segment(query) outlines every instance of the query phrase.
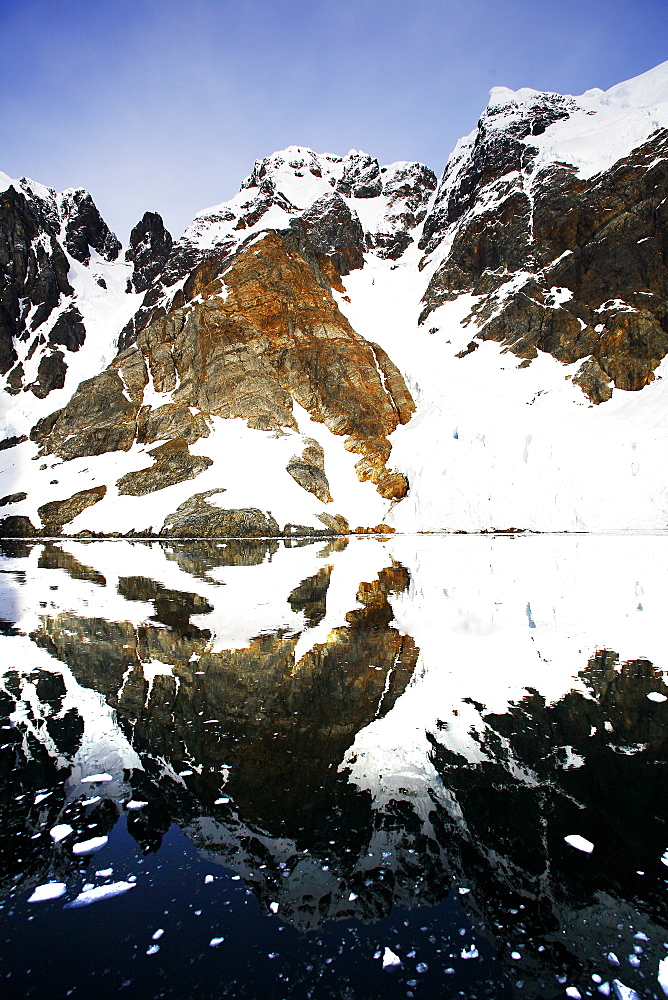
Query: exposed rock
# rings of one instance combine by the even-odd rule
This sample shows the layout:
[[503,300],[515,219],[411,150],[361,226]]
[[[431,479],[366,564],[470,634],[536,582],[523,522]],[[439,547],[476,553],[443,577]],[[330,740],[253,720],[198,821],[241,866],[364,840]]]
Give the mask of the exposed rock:
[[94,249],[100,256],[109,261],[116,260],[121,249],[121,244],[103,220],[89,193],[83,189],[70,189],[63,192],[60,199],[60,208],[65,227],[65,244],[69,254],[82,263],[88,264],[90,260],[90,250]]
[[301,222],[305,228],[308,241],[316,254],[327,255],[339,275],[347,275],[352,269],[363,267],[364,233],[358,217],[351,210],[339,194],[332,192],[316,200],[313,204],[301,217]]
[[115,370],[107,369],[99,375],[80,384],[69,403],[65,407],[36,424],[31,433],[31,439],[39,442],[41,454],[50,453],[68,459],[89,455],[96,455],[115,450],[129,451],[135,438],[136,420],[139,406],[126,397],[124,383]]
[[43,399],[54,389],[59,389],[64,386],[67,366],[64,360],[64,354],[60,351],[52,351],[48,354],[44,354],[39,362],[37,379],[27,387],[39,398]]
[[165,266],[173,246],[171,234],[166,230],[161,215],[151,212],[146,212],[140,221],[133,229],[130,236],[130,245],[126,253],[126,259],[134,264],[131,284],[135,291],[142,292],[151,286]]
[[194,456],[189,453],[188,442],[185,438],[175,438],[149,451],[155,463],[149,468],[127,473],[117,481],[119,495],[142,496],[195,477],[213,464],[211,459],[205,456]]
[[28,497],[26,492],[18,492],[16,493],[5,496],[0,499],[0,507],[20,502]]
[[59,533],[64,524],[68,523],[89,507],[103,499],[107,491],[107,487],[103,485],[79,492],[66,499],[48,502],[37,509],[46,533]]
[[86,333],[81,314],[75,306],[70,306],[60,314],[49,334],[49,343],[58,345],[62,345],[72,352],[78,351],[85,341]]
[[46,541],[39,556],[38,565],[40,569],[63,569],[71,579],[88,581],[102,587],[106,586],[107,581],[104,575],[92,567],[83,564],[70,553],[62,549],[57,543]]
[[0,537],[7,538],[35,537],[40,534],[27,516],[21,515],[10,515],[0,520]]
[[345,195],[363,199],[376,197],[381,194],[382,184],[378,160],[362,152],[351,150],[343,160],[344,167],[342,179],[336,184],[336,190]]
[[324,619],[326,612],[326,595],[328,590],[332,570],[332,566],[324,566],[317,573],[303,581],[289,594],[288,601],[293,611],[304,611],[305,619],[309,627],[313,627]]
[[206,438],[209,434],[209,428],[204,417],[201,413],[191,414],[189,408],[184,405],[169,403],[155,409],[148,407],[142,407],[137,420],[137,440],[141,443],[149,443],[160,440],[182,438],[190,444],[202,437]]
[[596,361],[590,360],[583,363],[573,377],[572,381],[579,386],[592,403],[597,404],[608,401],[612,395],[609,378]]
[[20,444],[28,440],[27,435],[22,435],[18,436],[13,436],[0,441],[0,451],[15,447]]
[[294,455],[287,466],[288,473],[307,491],[312,493],[323,503],[333,502],[329,489],[329,484],[324,467],[324,450],[318,442],[311,438],[306,438],[305,446],[301,456]]
[[341,515],[333,515],[326,512],[323,512],[317,515],[319,520],[334,534],[349,534],[350,532],[348,521]]
[[270,513],[265,513],[255,508],[225,510],[207,503],[209,497],[224,491],[223,489],[213,489],[193,496],[179,506],[176,511],[165,519],[160,534],[182,537],[277,537],[281,534],[275,520]]

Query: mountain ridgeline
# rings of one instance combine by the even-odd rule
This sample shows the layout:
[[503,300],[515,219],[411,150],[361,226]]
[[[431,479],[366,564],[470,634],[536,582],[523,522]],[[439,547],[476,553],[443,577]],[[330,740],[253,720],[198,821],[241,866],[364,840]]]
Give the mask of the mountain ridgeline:
[[32,181],[0,177],[0,365],[3,402],[1,454],[3,535],[328,535],[356,531],[659,528],[668,523],[667,482],[660,460],[668,434],[668,399],[663,400],[662,371],[668,348],[668,63],[634,80],[577,97],[495,88],[475,130],[453,150],[440,180],[423,163],[399,162],[385,166],[359,150],[340,157],[293,146],[257,162],[235,198],[200,213],[179,240],[173,240],[158,213],[146,212],[123,249],[84,189],[56,192]]

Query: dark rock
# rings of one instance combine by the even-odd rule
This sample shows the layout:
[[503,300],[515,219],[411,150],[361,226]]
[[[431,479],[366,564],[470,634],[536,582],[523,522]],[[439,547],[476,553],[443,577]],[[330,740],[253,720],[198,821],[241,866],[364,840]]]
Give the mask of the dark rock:
[[65,225],[65,246],[72,257],[85,264],[90,263],[90,249],[96,250],[106,261],[116,260],[121,249],[121,244],[103,220],[89,193],[83,189],[71,189],[62,193],[60,206]]
[[49,334],[49,343],[64,346],[70,351],[74,352],[78,351],[85,341],[86,333],[81,314],[77,308],[72,305],[65,310],[57,319]]
[[59,389],[64,386],[67,368],[62,351],[53,351],[49,354],[45,354],[41,359],[38,368],[38,375],[36,381],[27,386],[37,398],[44,399],[53,389]]
[[140,292],[147,290],[153,283],[165,266],[172,250],[173,242],[171,234],[166,230],[161,215],[151,212],[146,212],[141,220],[133,229],[130,236],[130,245],[126,253],[126,259],[134,264],[131,284],[135,291]]
[[308,240],[316,254],[324,254],[329,257],[340,275],[347,275],[352,269],[363,267],[364,234],[359,218],[353,214],[343,198],[334,191],[316,200],[311,207],[303,215],[300,221],[305,227]]
[[18,492],[16,493],[5,496],[0,499],[0,508],[10,504],[18,503],[27,498],[27,492]]
[[0,451],[8,449],[16,446],[28,440],[28,438],[25,434],[20,436],[16,436],[10,437],[0,441]]
[[594,360],[584,362],[573,377],[572,382],[579,386],[594,405],[605,402],[612,397],[612,390],[608,376]]
[[29,518],[23,515],[11,515],[4,518],[0,519],[0,537],[5,538],[26,538],[39,536],[39,532],[35,528]]
[[336,185],[336,190],[345,195],[363,199],[376,197],[382,193],[382,182],[378,160],[362,152],[352,151],[344,159],[344,169],[342,178]]

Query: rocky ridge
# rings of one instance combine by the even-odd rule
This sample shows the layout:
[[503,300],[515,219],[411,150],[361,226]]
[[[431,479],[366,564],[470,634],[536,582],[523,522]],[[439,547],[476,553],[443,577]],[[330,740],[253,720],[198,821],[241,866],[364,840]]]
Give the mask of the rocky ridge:
[[[4,234],[0,359],[6,378],[4,532],[155,533],[248,523],[248,511],[268,534],[350,529],[553,526],[540,510],[539,491],[553,488],[536,463],[529,495],[536,494],[528,517],[526,495],[500,503],[496,489],[515,489],[512,463],[492,486],[484,468],[510,460],[488,451],[465,466],[476,490],[490,494],[474,514],[460,515],[449,476],[444,436],[463,441],[456,425],[474,401],[451,396],[452,381],[484,386],[491,358],[515,357],[514,370],[529,369],[520,408],[547,392],[541,375],[549,365],[552,398],[569,420],[581,404],[605,407],[620,392],[638,394],[654,381],[668,350],[668,72],[664,66],[607,92],[591,91],[579,97],[495,88],[475,131],[457,145],[438,185],[434,174],[420,163],[389,164],[354,149],[343,157],[293,146],[257,162],[235,198],[204,211],[174,242],[158,214],[146,212],[124,253],[85,190],[58,194],[33,182],[9,182],[2,193],[1,234]],[[555,484],[573,475],[573,499],[565,499],[560,524],[565,527],[593,524],[587,509],[600,510],[606,525],[613,514],[604,512],[589,484],[550,458]],[[605,409],[612,464],[622,462],[614,407]],[[557,434],[544,446],[544,465],[550,455],[563,446],[558,434],[542,420],[539,436]],[[495,393],[504,397],[504,363],[495,359]],[[621,520],[649,517],[629,498]],[[499,523],[499,512],[514,501],[518,519]],[[41,463],[29,476],[16,474],[27,458]],[[536,429],[524,433],[523,464]],[[444,412],[452,413],[454,434],[444,431]],[[468,507],[481,504],[466,485]],[[445,462],[441,481],[433,463]],[[516,434],[514,414],[506,433]]]

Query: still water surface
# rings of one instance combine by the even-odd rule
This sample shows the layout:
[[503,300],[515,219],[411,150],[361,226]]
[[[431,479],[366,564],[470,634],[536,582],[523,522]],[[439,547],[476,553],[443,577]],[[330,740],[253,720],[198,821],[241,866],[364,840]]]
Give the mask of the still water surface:
[[115,541],[4,542],[0,562],[0,830],[0,995],[9,998],[310,998],[451,998],[664,997],[668,992],[668,696],[667,676],[668,536],[408,536],[294,544],[271,540],[171,543]]

